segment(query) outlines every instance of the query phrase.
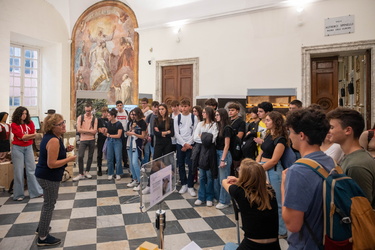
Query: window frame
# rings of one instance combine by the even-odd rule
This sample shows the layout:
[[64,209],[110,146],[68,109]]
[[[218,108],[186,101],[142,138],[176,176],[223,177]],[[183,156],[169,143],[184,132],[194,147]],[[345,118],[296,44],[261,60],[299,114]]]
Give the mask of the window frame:
[[[18,106],[22,106],[26,107],[29,111],[30,115],[39,115],[39,108],[41,105],[41,72],[42,65],[41,58],[41,48],[36,46],[22,44],[11,42],[9,49],[9,92],[9,105],[10,113],[13,113]],[[11,105],[11,97],[14,104],[14,98],[19,96],[10,96],[11,88],[15,86],[10,84],[13,77],[11,74],[11,68],[18,68],[18,66],[13,64],[12,66],[10,63],[13,58],[20,58],[20,101],[19,105]],[[36,106],[25,106],[25,100],[28,96],[25,96],[25,88],[36,89]],[[31,58],[26,57],[25,53],[27,50],[36,51],[37,53],[37,59]],[[25,86],[25,79],[36,79],[36,87],[30,86]],[[37,67],[26,67],[26,61],[27,59],[35,60]],[[15,54],[11,55],[10,51],[12,47],[21,49],[20,56],[15,56]],[[27,69],[36,70],[37,77],[33,77],[32,75],[28,76],[25,72]]]

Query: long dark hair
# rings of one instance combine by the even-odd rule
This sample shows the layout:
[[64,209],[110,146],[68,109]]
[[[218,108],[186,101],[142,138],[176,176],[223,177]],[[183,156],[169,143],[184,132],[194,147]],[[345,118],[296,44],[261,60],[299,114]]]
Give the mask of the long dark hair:
[[16,108],[16,109],[13,113],[12,118],[12,122],[18,124],[16,125],[20,125],[22,123],[21,119],[22,115],[25,110],[27,111],[27,115],[25,121],[24,119],[23,123],[28,124],[30,123],[30,116],[29,112],[27,108],[22,106],[20,106]]
[[[205,107],[204,109],[206,113],[206,119],[204,120],[204,124],[208,124],[214,122],[215,120],[214,110],[210,107]],[[209,120],[209,122],[206,121]]]
[[144,118],[144,115],[142,111],[139,107],[134,108],[131,112],[133,112],[135,115],[135,119],[136,121]]
[[168,130],[169,130],[170,122],[171,118],[169,117],[168,108],[166,104],[163,103],[159,105],[159,107],[161,106],[165,108],[166,112],[163,118],[160,113],[161,112],[158,112],[157,119],[155,121],[155,126],[159,126],[157,125],[162,124],[164,119],[165,119],[165,129]]
[[199,121],[203,121],[202,108],[201,106],[197,105],[193,107],[193,110],[196,109],[198,113],[198,116],[197,117]]
[[219,132],[219,136],[222,137],[223,135],[225,126],[230,125],[230,118],[229,118],[227,110],[223,108],[219,108],[216,112],[218,113],[220,117],[220,121],[217,122],[217,124]]
[[[273,123],[274,128],[273,131],[272,139],[276,139],[276,138],[281,136],[287,139],[288,145],[289,145],[289,138],[286,127],[284,123],[284,118],[280,112],[274,111],[272,111],[268,113],[267,116],[269,116]],[[267,134],[270,134],[270,131],[267,131]]]

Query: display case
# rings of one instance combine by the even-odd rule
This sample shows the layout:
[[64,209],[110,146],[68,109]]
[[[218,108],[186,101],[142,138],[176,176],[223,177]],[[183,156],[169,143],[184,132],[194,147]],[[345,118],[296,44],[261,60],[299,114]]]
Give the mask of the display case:
[[269,89],[248,89],[247,92],[246,102],[247,100],[246,107],[247,109],[256,106],[262,102],[272,102],[274,110],[278,111],[284,114],[288,111],[289,103],[296,99],[296,88],[271,88]]

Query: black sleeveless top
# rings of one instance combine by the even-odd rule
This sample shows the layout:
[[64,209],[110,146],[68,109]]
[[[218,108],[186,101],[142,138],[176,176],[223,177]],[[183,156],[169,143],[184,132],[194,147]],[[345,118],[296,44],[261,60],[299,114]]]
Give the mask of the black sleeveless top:
[[[54,138],[58,138],[53,134],[48,133],[44,135],[40,145],[40,153],[38,162],[36,168],[35,172],[35,176],[38,178],[44,179],[52,181],[61,181],[63,176],[64,170],[67,165],[67,164],[61,167],[52,169],[48,167],[47,162],[48,153],[46,147],[46,146],[50,139]],[[60,147],[58,156],[57,160],[65,159],[66,157],[66,150],[61,137],[59,140]]]

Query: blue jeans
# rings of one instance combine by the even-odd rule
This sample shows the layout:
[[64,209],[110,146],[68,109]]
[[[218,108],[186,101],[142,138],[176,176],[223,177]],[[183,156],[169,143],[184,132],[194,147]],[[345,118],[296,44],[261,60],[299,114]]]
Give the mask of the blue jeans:
[[272,186],[276,194],[276,197],[278,205],[279,223],[279,235],[283,235],[287,233],[286,229],[285,224],[282,218],[282,213],[281,208],[282,210],[281,197],[281,180],[283,168],[279,161],[276,167],[276,172],[274,167],[268,170],[267,171],[270,183]]
[[199,179],[200,185],[198,191],[198,199],[202,201],[213,201],[214,194],[213,181],[212,175],[210,170],[207,170],[199,169]]
[[223,249],[224,250],[236,250],[239,246],[238,244],[231,242],[227,242],[229,243],[226,243]]
[[[192,150],[190,149],[184,152],[182,150],[181,152],[182,146],[178,144],[176,145],[177,151],[177,166],[178,166],[181,185],[185,185],[187,184],[189,188],[192,188],[194,184],[194,174],[192,168],[192,162],[191,158]],[[186,175],[185,164],[189,165],[188,166],[188,176],[186,179]]]
[[90,170],[93,159],[93,156],[95,148],[95,140],[90,140],[86,141],[80,141],[79,147],[78,150],[78,160],[79,172],[82,176],[83,174],[84,170],[84,157],[86,148],[88,147],[88,158],[85,171],[89,172]]
[[34,155],[32,145],[25,147],[16,145],[12,145],[12,159],[14,170],[14,179],[13,196],[13,200],[17,200],[19,198],[24,198],[24,167],[26,168],[27,184],[30,198],[38,197],[43,194],[43,190],[38,183],[35,175],[35,171],[36,167]]
[[[229,194],[222,186],[222,181],[227,178],[230,174],[232,161],[232,157],[230,152],[228,151],[225,161],[227,161],[227,165],[223,168],[218,167],[218,178],[214,180],[214,193],[215,199],[217,199],[220,203],[228,205],[230,204],[231,198]],[[217,150],[217,164],[219,165],[221,161],[222,158],[223,150]]]
[[116,161],[116,175],[120,175],[123,174],[123,171],[121,163],[122,161],[122,140],[121,138],[115,139],[117,138],[107,138],[107,159],[108,171],[108,175],[113,175],[114,173],[114,158]]
[[151,143],[152,142],[147,142],[144,147],[144,158],[142,160],[141,165],[142,165],[149,162],[152,155],[153,157],[154,153],[154,148]]
[[132,175],[133,180],[135,180],[138,182],[140,182],[141,178],[140,177],[140,165],[138,157],[138,151],[135,147],[135,149],[132,148],[132,144],[136,142],[132,141],[128,150],[128,157],[130,166],[130,170]]

